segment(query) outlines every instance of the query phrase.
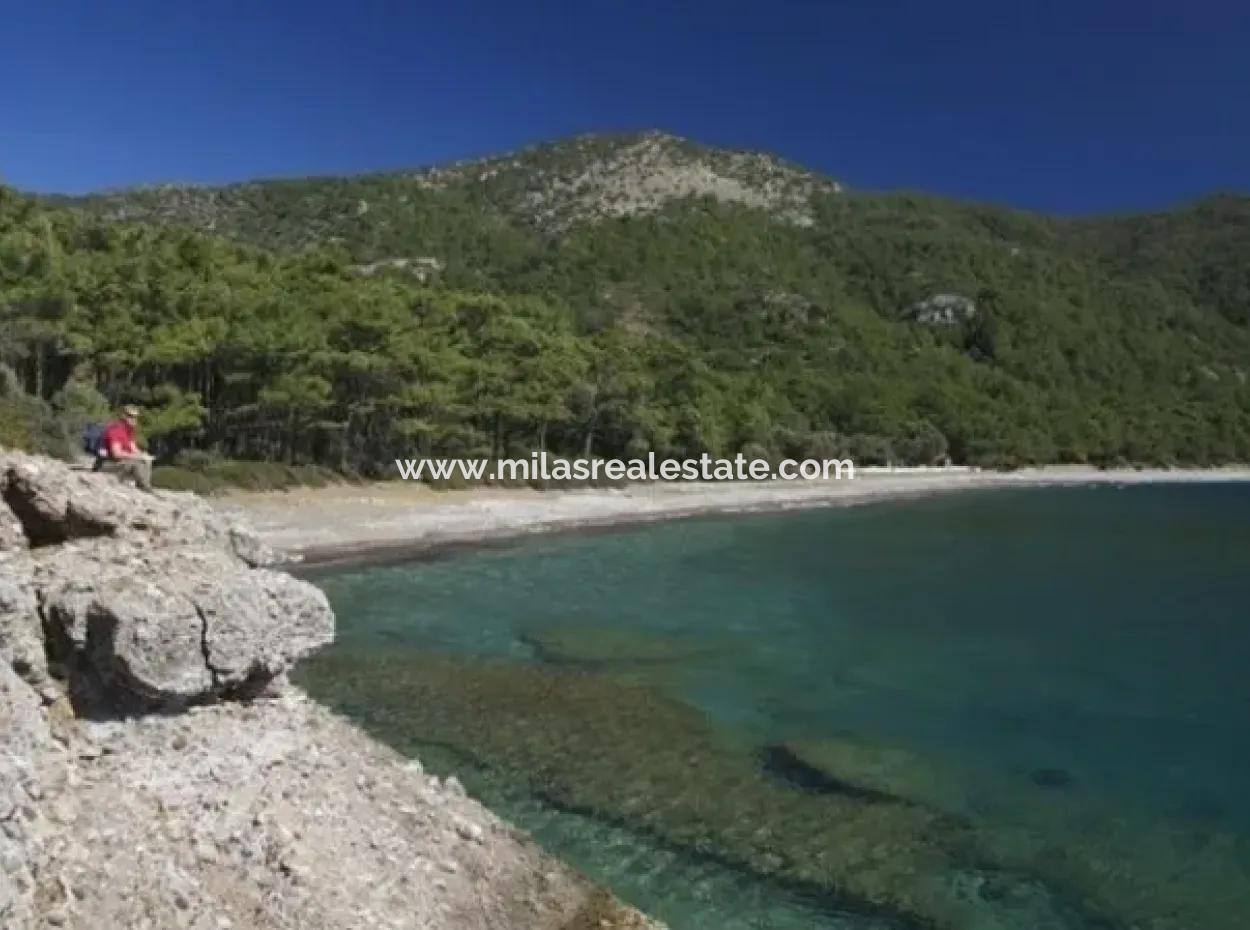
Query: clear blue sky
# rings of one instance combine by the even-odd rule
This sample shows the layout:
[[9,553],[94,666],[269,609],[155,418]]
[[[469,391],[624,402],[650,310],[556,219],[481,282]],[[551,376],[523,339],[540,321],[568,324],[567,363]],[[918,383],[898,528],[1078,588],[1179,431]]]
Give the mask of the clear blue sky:
[[706,143],[772,150],[859,188],[909,188],[1068,213],[1167,205],[1215,190],[1250,190],[1250,5],[1241,0],[1094,0],[1042,3],[990,0],[838,3],[789,0],[631,0],[379,2],[375,0],[201,0],[0,0],[0,179],[26,190],[72,192],[160,181],[224,182],[255,177],[360,172],[484,155],[578,132],[659,127]]

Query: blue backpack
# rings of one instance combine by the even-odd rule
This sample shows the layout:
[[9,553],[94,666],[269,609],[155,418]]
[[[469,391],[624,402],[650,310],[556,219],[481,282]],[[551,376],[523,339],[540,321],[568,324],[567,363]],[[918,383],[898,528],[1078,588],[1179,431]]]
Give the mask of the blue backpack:
[[101,456],[104,452],[103,446],[104,442],[105,427],[98,423],[89,423],[82,428],[81,439],[83,451],[95,457]]

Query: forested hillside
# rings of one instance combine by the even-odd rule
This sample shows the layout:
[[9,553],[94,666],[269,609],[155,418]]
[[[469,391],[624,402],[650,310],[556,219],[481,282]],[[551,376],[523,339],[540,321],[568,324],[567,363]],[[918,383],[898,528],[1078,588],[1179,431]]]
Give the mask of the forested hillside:
[[0,441],[43,445],[106,405],[133,400],[154,411],[145,428],[163,456],[190,449],[223,456],[320,463],[363,473],[383,471],[395,455],[519,453],[542,447],[563,454],[627,455],[751,452],[772,455],[851,454],[865,461],[1016,463],[1058,461],[1203,463],[1250,459],[1250,209],[1245,198],[1222,197],[1170,214],[1075,222],[918,196],[849,194],[829,180],[761,155],[721,152],[652,134],[573,140],[490,161],[406,174],[252,183],[219,189],[167,187],[37,203],[13,191],[0,192],[0,364]]
[[1154,277],[1170,289],[1188,295],[1195,303],[1215,309],[1237,323],[1250,324],[1250,196],[1226,195],[1212,196],[1180,210],[1067,224],[1064,228],[1065,244],[1080,254],[1097,257],[1111,272]]

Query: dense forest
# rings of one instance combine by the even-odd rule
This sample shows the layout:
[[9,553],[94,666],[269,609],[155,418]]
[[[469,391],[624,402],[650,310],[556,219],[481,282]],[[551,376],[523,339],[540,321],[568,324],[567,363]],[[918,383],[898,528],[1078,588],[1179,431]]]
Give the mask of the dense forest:
[[[673,196],[638,200],[629,165],[638,140],[608,138],[549,146],[497,161],[410,174],[253,183],[226,188],[157,188],[82,199],[34,198],[0,187],[0,443],[66,451],[81,424],[126,401],[146,407],[145,435],[163,460],[243,459],[322,464],[350,473],[385,474],[394,456],[522,454],[540,448],[567,455],[724,454],[742,450],[765,456],[850,455],[863,462],[965,462],[1002,466],[1036,462],[1207,463],[1250,460],[1250,198],[1222,197],[1170,213],[1077,222],[920,196],[857,194],[778,162],[652,139],[638,171],[669,174]],[[719,186],[704,194],[680,185],[711,174]]]

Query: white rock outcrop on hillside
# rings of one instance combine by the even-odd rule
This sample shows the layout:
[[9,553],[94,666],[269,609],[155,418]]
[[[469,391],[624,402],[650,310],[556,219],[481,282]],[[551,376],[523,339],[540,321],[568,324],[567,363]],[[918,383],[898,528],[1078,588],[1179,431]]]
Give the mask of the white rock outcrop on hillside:
[[916,302],[907,308],[906,316],[918,323],[933,325],[956,325],[971,319],[978,314],[977,304],[970,298],[958,294],[948,293],[938,293]]

